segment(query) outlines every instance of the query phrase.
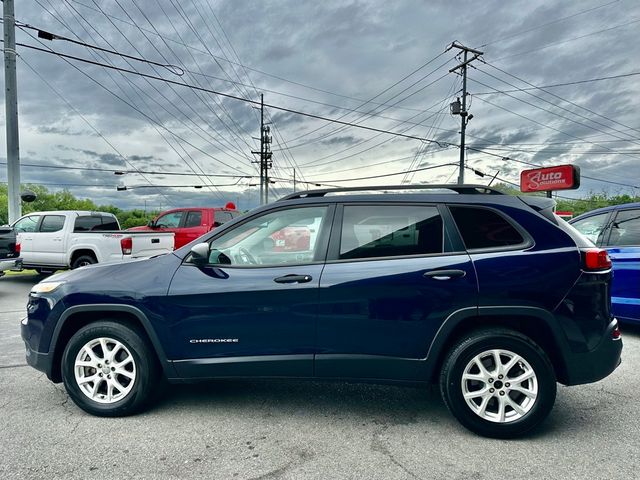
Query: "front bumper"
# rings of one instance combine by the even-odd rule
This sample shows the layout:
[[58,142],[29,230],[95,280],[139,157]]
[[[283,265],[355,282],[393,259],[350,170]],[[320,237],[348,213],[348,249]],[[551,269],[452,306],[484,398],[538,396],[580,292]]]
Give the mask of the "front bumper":
[[25,344],[26,354],[26,360],[28,364],[36,369],[45,373],[50,380],[52,380],[52,355],[48,352],[39,352],[31,348],[28,341],[29,335],[26,319],[21,322],[21,336]]
[[589,352],[573,353],[566,359],[566,366],[567,372],[566,385],[575,385],[595,382],[604,378],[611,374],[621,364],[621,354],[623,345],[621,338],[613,339],[613,332],[618,326],[618,321],[614,319],[609,325],[599,344]]

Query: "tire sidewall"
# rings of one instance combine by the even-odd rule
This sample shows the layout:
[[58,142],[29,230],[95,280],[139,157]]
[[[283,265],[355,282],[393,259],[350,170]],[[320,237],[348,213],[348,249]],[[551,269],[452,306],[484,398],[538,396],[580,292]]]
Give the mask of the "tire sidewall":
[[[97,260],[93,257],[89,255],[82,255],[77,258],[76,258],[71,266],[71,269],[76,269],[81,267],[80,263],[85,261],[89,261],[89,264],[93,264],[97,263]],[[81,265],[84,266],[86,265]]]
[[[88,413],[100,416],[123,416],[133,413],[141,407],[149,396],[155,365],[149,361],[151,356],[145,343],[136,332],[120,324],[109,322],[98,322],[82,328],[72,337],[65,348],[62,359],[62,378],[68,394],[77,405]],[[107,337],[122,342],[132,355],[135,363],[136,373],[133,387],[124,398],[114,403],[106,404],[93,401],[82,392],[76,381],[74,369],[75,360],[80,350],[87,342],[100,337]]]
[[[553,406],[556,394],[556,379],[552,366],[543,351],[536,346],[516,336],[505,334],[479,336],[469,342],[464,342],[455,349],[448,360],[442,387],[448,406],[456,418],[467,428],[481,435],[500,438],[508,438],[524,434],[536,427],[546,418]],[[508,350],[519,355],[529,363],[535,372],[538,383],[538,395],[532,409],[523,417],[512,422],[500,424],[483,419],[471,410],[463,396],[461,384],[463,372],[467,365],[476,355],[491,349],[499,349]]]

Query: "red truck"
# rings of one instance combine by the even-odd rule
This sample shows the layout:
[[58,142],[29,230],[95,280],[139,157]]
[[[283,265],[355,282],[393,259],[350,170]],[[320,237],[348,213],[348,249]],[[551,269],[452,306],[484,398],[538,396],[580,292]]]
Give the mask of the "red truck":
[[230,202],[222,208],[182,208],[174,209],[163,212],[145,226],[131,228],[128,230],[141,231],[148,231],[173,232],[175,235],[175,249],[179,248],[215,228],[240,215],[234,203]]

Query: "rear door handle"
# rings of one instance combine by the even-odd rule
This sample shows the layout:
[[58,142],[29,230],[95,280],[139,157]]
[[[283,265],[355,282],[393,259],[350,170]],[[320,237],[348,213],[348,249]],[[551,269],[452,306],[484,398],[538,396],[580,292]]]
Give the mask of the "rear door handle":
[[422,276],[426,278],[431,278],[442,281],[445,280],[449,280],[453,278],[460,278],[465,276],[466,272],[462,270],[453,269],[449,270],[437,270],[425,272]]
[[290,274],[275,278],[274,281],[277,283],[289,284],[290,283],[307,283],[312,280],[312,276],[308,275]]

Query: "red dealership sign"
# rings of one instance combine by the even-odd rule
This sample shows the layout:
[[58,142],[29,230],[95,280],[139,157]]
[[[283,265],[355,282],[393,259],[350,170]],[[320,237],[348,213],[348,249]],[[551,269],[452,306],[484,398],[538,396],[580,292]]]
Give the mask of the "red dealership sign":
[[550,191],[554,190],[577,189],[580,185],[580,172],[579,167],[572,165],[562,165],[558,166],[526,170],[522,171],[520,177],[520,188],[522,192]]

